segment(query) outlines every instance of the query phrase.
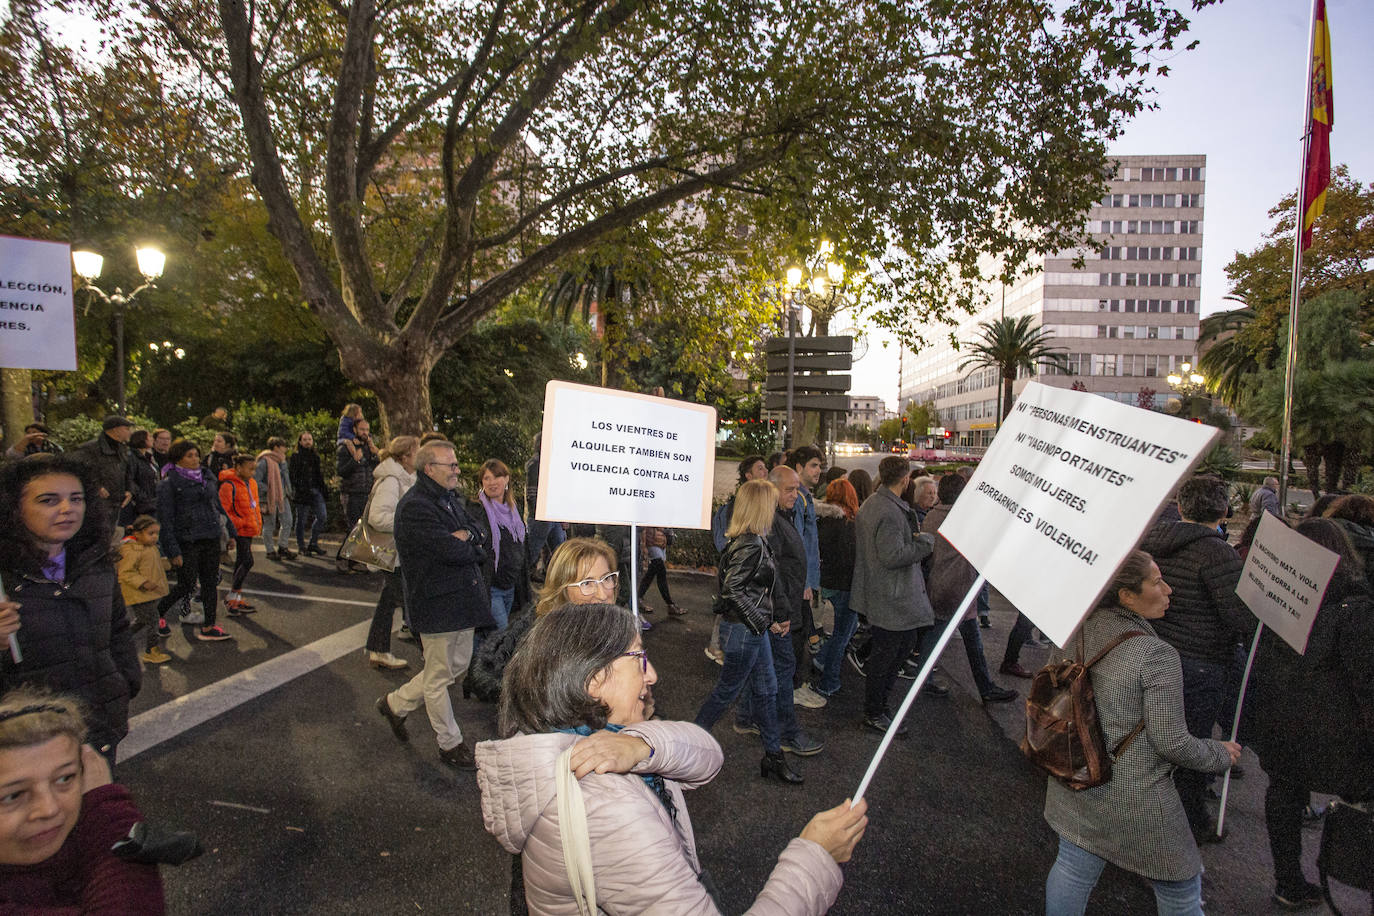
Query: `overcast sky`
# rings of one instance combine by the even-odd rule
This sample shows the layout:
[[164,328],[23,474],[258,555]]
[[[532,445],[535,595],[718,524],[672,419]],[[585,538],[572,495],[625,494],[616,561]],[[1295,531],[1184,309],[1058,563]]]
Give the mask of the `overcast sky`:
[[[1297,189],[1311,8],[1308,0],[1229,0],[1194,13],[1190,35],[1201,43],[1194,51],[1176,54],[1169,77],[1158,81],[1157,109],[1135,119],[1112,151],[1123,154],[1207,154],[1202,290],[1203,314],[1227,307],[1225,268],[1236,252],[1257,248],[1270,223],[1266,212],[1284,195]],[[1331,32],[1335,123],[1331,138],[1332,162],[1348,164],[1354,177],[1368,185],[1374,178],[1374,0],[1326,0]],[[853,394],[880,395],[895,410],[897,394],[897,353],[895,344],[882,348],[875,333],[868,356],[855,365]]]

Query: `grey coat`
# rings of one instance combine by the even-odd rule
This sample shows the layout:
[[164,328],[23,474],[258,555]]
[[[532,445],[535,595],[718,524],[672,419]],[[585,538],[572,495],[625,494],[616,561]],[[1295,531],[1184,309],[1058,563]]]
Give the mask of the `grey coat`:
[[1201,872],[1201,860],[1171,774],[1175,765],[1213,774],[1225,771],[1231,762],[1223,743],[1191,736],[1184,718],[1181,665],[1177,651],[1158,637],[1149,622],[1119,607],[1096,610],[1084,623],[1084,658],[1092,658],[1111,638],[1130,630],[1142,630],[1149,635],[1126,640],[1091,669],[1091,680],[1106,746],[1112,748],[1144,717],[1146,729],[1114,760],[1111,780],[1102,786],[1076,792],[1049,777],[1044,815],[1051,827],[1063,838],[1120,867],[1154,880],[1175,881],[1189,879]]
[[854,573],[851,589],[851,607],[867,616],[870,624],[888,630],[903,631],[933,624],[934,618],[921,569],[921,561],[933,552],[934,540],[930,534],[912,535],[917,528],[913,510],[887,487],[879,486],[860,508],[856,516],[856,551]]

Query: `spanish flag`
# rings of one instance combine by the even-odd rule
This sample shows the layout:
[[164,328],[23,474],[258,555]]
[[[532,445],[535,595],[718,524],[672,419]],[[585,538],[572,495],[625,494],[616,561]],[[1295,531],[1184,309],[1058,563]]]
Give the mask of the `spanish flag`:
[[1326,191],[1330,181],[1330,158],[1329,137],[1333,123],[1333,105],[1330,36],[1324,0],[1316,0],[1311,45],[1309,100],[1308,142],[1306,147],[1302,229],[1300,246],[1303,251],[1311,246],[1313,225],[1324,209]]

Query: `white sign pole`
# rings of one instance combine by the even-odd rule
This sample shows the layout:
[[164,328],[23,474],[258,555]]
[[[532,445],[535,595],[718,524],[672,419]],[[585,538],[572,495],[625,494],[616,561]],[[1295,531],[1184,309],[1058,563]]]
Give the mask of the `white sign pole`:
[[[1238,736],[1243,704],[1259,641],[1264,630],[1263,622],[1257,624],[1239,689],[1238,699],[1229,740],[1235,742]],[[1219,803],[1219,809],[1216,827],[1216,837],[1222,838],[1232,769],[1228,768],[1224,776],[1223,785]]]
[[639,557],[638,542],[639,536],[637,524],[632,522],[629,527],[630,557],[630,567],[631,607],[636,623],[640,623],[638,576],[638,561]]
[[948,623],[930,654],[923,660],[922,667],[885,733],[853,798],[851,805],[857,803],[863,796],[886,752],[911,706],[974,600],[984,584],[984,576],[980,574]]

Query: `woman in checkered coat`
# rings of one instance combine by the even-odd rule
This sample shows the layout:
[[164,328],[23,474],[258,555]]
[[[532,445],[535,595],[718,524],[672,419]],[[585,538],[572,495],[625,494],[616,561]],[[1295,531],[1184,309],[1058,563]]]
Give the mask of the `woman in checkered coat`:
[[1177,651],[1156,636],[1148,621],[1164,616],[1171,591],[1148,553],[1136,550],[1126,559],[1096,610],[1083,623],[1083,653],[1089,659],[1116,636],[1133,629],[1146,634],[1123,642],[1091,668],[1091,679],[1106,746],[1114,747],[1143,720],[1145,730],[1114,759],[1111,781],[1094,788],[1075,792],[1051,777],[1048,783],[1044,817],[1060,837],[1058,857],[1046,881],[1047,916],[1081,915],[1107,861],[1151,880],[1160,914],[1201,914],[1201,859],[1170,773],[1176,765],[1210,773],[1225,772],[1240,755],[1240,745],[1190,736],[1184,720],[1181,665]]

